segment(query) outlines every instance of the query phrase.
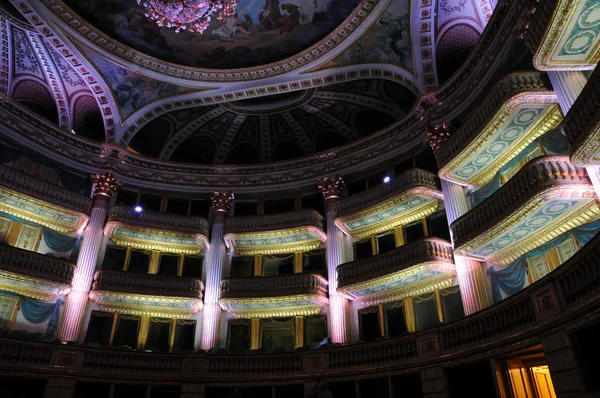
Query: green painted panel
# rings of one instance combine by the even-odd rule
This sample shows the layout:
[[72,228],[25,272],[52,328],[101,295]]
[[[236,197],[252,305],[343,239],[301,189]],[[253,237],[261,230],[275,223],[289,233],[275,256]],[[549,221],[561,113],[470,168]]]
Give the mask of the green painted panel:
[[0,203],[13,209],[17,209],[24,213],[36,216],[38,218],[57,222],[71,226],[75,229],[79,226],[80,218],[42,207],[33,205],[27,202],[0,193]]
[[200,249],[202,246],[196,239],[190,238],[185,238],[169,236],[164,236],[145,232],[141,232],[133,231],[121,228],[116,228],[113,234],[114,236],[137,240],[142,241],[149,241],[157,243],[169,244],[173,245],[192,246],[198,246]]
[[259,238],[254,238],[234,239],[234,246],[239,248],[242,247],[256,247],[278,245],[287,245],[319,240],[319,238],[307,232],[281,237]]
[[594,47],[598,40],[600,32],[600,0],[584,0],[577,10],[567,36],[558,53],[558,61],[563,57],[570,59],[576,58],[583,60]]
[[386,283],[372,287],[350,291],[352,295],[358,298],[400,289],[416,283],[422,282],[430,278],[438,276],[444,272],[434,269],[426,269],[409,276],[405,277]]

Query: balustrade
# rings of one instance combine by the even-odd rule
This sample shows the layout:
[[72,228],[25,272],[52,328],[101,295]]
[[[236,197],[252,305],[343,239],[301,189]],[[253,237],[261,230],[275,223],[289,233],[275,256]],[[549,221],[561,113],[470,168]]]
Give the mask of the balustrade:
[[72,280],[75,267],[75,264],[63,259],[56,258],[9,246],[0,245],[0,269],[29,276],[53,281],[65,284],[70,284]]
[[202,297],[203,284],[200,280],[186,277],[170,277],[155,275],[143,274],[139,274],[117,271],[97,271],[95,275],[95,280],[93,286],[94,290],[112,291],[128,293],[133,293],[153,295],[198,298]]

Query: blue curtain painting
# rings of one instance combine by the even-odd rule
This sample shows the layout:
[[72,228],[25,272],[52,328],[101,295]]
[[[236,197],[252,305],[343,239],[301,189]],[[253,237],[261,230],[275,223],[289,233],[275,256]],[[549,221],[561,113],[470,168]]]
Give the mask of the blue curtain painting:
[[58,298],[55,303],[45,302],[41,301],[18,294],[6,291],[0,291],[1,296],[17,298],[19,301],[20,310],[26,320],[32,323],[37,324],[45,322],[49,318],[51,318],[45,333],[46,337],[50,338],[54,337],[54,333],[58,325],[60,313],[60,309],[64,301],[62,299]]
[[514,262],[506,267],[498,270],[493,266],[488,269],[487,273],[490,279],[494,301],[498,302],[502,300],[501,290],[508,295],[512,295],[520,291],[526,283],[526,259],[544,254],[557,245],[559,245],[573,237],[583,246],[592,239],[600,229],[600,219],[596,221],[583,225],[561,235],[530,252],[522,256]]

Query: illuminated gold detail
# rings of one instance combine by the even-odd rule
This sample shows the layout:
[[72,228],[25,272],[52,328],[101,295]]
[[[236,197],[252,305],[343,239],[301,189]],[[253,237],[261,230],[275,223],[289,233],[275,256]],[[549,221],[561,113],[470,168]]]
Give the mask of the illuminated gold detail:
[[414,307],[414,297],[406,297],[403,301],[403,305],[405,313],[405,319],[408,332],[416,332],[416,321]]
[[440,323],[442,323],[444,322],[444,318],[442,302],[441,296],[439,290],[436,290],[435,293],[436,304],[437,308],[438,316]]
[[295,346],[296,348],[303,347],[304,345],[304,317],[302,316],[296,316],[295,319]]
[[[501,266],[506,265],[528,252],[572,229],[600,218],[600,208],[595,200],[588,199],[571,211],[564,213],[555,219],[547,226],[536,232],[532,235],[524,238],[516,245],[496,252],[482,260],[493,262]],[[501,222],[477,237],[455,248],[455,254],[467,255],[472,251],[504,233],[520,223],[549,200],[558,197],[564,197],[565,192],[561,189],[551,188],[540,193],[515,212]],[[575,190],[580,195],[583,190],[593,191],[593,187],[587,186],[578,186]]]
[[4,270],[0,270],[0,290],[4,290],[19,294],[39,300],[44,301],[48,301],[60,295],[67,294],[71,289],[70,285],[24,275]]
[[[282,254],[298,252],[310,251],[318,249],[327,238],[326,234],[319,228],[312,226],[294,228],[259,232],[227,233],[224,237],[227,247],[233,248],[236,253],[241,256],[252,256],[258,254],[268,255],[273,254]],[[292,237],[306,233],[312,234],[313,240],[288,243],[280,243],[269,245],[242,247],[235,245],[236,240],[257,240],[255,239],[267,240],[273,238]]]
[[303,271],[303,253],[301,252],[297,252],[295,253],[294,254],[294,273],[302,273]]
[[[334,222],[344,233],[357,239],[362,240],[381,233],[390,231],[399,226],[407,225],[430,215],[436,212],[443,198],[442,193],[433,189],[425,187],[411,188],[382,202],[376,204],[358,212],[340,217],[336,218]],[[388,209],[396,206],[416,195],[423,195],[431,197],[433,199],[419,206],[410,209],[410,210],[370,226],[356,230],[350,230],[345,226],[350,222],[365,218],[371,215]]]
[[559,45],[564,35],[567,35],[572,31],[568,28],[574,24],[573,19],[577,12],[582,0],[559,0],[545,33],[533,56],[533,61],[536,69],[545,71],[552,70],[579,69],[589,69],[594,67],[600,60],[600,42],[597,42],[593,49],[590,50],[588,56],[583,60],[556,60],[552,57],[560,50]]
[[[142,226],[137,226],[115,221],[109,221],[106,225],[104,234],[109,237],[115,245],[133,248],[143,250],[151,250],[155,251],[182,254],[195,255],[204,251],[209,246],[207,237],[203,235],[183,232],[166,230]],[[136,233],[145,233],[159,236],[166,241],[156,242],[135,237],[128,237],[114,234],[114,232],[119,229],[125,230]],[[195,240],[197,244],[185,244],[168,242],[169,238],[174,238]]]
[[79,220],[75,225],[49,218],[43,217],[32,212],[29,212],[21,208],[10,206],[3,202],[0,202],[0,211],[13,215],[27,221],[33,222],[65,234],[82,231],[89,219],[87,215],[59,206],[43,201],[37,199],[8,188],[0,186],[0,193],[17,200],[25,202],[31,206],[43,209],[50,212],[54,212],[69,216],[75,217]]
[[[245,318],[243,319],[300,316],[318,315],[324,305],[328,304],[328,299],[322,295],[314,294],[297,295],[276,297],[254,298],[220,298],[219,303],[224,310],[229,312],[237,318]],[[311,301],[312,304],[300,306],[294,304],[300,301]],[[230,305],[244,305],[248,308],[240,309],[233,309]],[[266,304],[277,304],[277,307],[268,308],[262,307]]]
[[262,276],[263,270],[263,256],[260,254],[256,254],[254,257],[254,263],[253,276]]
[[151,252],[149,268],[148,270],[148,274],[157,274],[159,270],[160,255],[159,251],[154,250]]
[[[455,157],[438,172],[439,177],[462,185],[466,184],[478,187],[484,186],[493,178],[501,167],[515,157],[536,139],[556,127],[563,118],[561,109],[555,104],[557,102],[556,95],[551,92],[525,92],[516,95],[509,99],[475,138]],[[493,137],[519,106],[525,104],[537,103],[542,104],[546,103],[550,105],[538,119],[535,124],[527,129],[523,136],[516,140],[506,149],[502,155],[476,173],[468,180],[457,179],[454,174],[463,164],[468,162]]]
[[254,318],[255,319],[251,319],[251,345],[250,349],[255,350],[260,348],[260,319]]
[[[352,300],[357,300],[370,305],[388,302],[401,299],[405,297],[418,295],[432,292],[436,290],[452,286],[452,283],[456,276],[456,270],[454,264],[446,262],[431,261],[412,266],[410,268],[398,271],[382,276],[355,283],[347,286],[338,287],[337,291]],[[351,292],[366,289],[393,282],[430,269],[436,269],[443,273],[409,285],[384,292],[374,294],[368,296],[354,297]]]
[[193,298],[170,296],[160,296],[136,294],[97,290],[93,290],[90,294],[90,300],[98,304],[102,311],[123,313],[124,314],[165,318],[188,319],[203,308],[202,300]]
[[385,316],[385,312],[383,307],[380,303],[380,305],[378,305],[378,317],[380,333],[380,336],[385,337],[386,333],[386,326],[385,328],[386,323]]
[[394,228],[394,232],[395,242],[396,247],[399,247],[404,245],[405,244],[404,239],[404,235],[402,226],[397,226],[399,227]]
[[140,350],[145,348],[147,340],[149,329],[150,318],[147,316],[142,316],[139,323],[138,329],[138,338],[137,349]]

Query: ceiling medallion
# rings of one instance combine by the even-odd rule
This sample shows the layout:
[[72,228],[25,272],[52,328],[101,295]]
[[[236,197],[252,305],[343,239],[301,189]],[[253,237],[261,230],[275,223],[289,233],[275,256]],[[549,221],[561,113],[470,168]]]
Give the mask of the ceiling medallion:
[[211,16],[216,15],[218,20],[235,15],[235,0],[144,0],[137,0],[138,4],[142,4],[146,10],[145,16],[155,21],[158,26],[163,27],[174,28],[176,33],[183,29],[192,32],[203,33],[207,28],[211,20]]

